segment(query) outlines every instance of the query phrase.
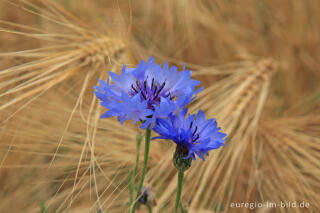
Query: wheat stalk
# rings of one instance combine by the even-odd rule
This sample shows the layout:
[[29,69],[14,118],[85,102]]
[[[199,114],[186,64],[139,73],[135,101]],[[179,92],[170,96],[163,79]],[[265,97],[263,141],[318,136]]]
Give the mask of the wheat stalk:
[[[0,97],[1,101],[0,110],[3,110],[23,100],[34,96],[53,87],[58,84],[67,80],[68,78],[80,76],[79,73],[96,72],[100,72],[101,67],[119,57],[125,48],[125,44],[121,40],[113,38],[94,31],[85,27],[79,20],[72,20],[73,16],[68,13],[52,1],[40,1],[45,7],[38,6],[33,4],[28,1],[24,1],[25,5],[22,9],[26,10],[30,13],[34,13],[50,23],[54,24],[70,32],[58,34],[46,32],[46,29],[41,30],[15,23],[4,21],[0,22],[4,26],[0,27],[0,31],[10,33],[18,34],[27,37],[46,40],[49,39],[52,44],[43,47],[20,51],[1,53],[0,57],[18,57],[30,61],[26,63],[8,68],[0,71],[0,81],[3,82],[0,87]],[[39,13],[25,7],[28,6],[38,10]],[[16,29],[9,30],[11,27]]]

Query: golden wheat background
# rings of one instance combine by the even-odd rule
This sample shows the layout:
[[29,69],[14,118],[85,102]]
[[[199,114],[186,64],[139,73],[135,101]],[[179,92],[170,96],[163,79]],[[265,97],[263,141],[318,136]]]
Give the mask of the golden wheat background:
[[[211,152],[205,162],[197,160],[187,172],[182,197],[183,205],[193,212],[320,212],[320,47],[320,0],[301,1],[283,0],[230,0],[226,1],[204,0],[199,1],[171,0],[152,1],[142,0],[82,0],[62,0],[58,1],[40,0],[11,1],[0,0],[0,212],[127,212],[129,207],[128,171],[133,167],[136,149],[136,134],[144,132],[127,121],[122,127],[115,118],[99,120],[99,116],[103,111],[92,92],[98,78],[106,79],[108,70],[119,72],[123,64],[133,66],[142,59],[154,56],[157,62],[162,63],[166,60],[171,64],[182,68],[183,62],[193,71],[193,77],[201,82],[205,88],[190,106],[191,113],[201,108],[206,112],[206,116],[216,118],[229,137],[226,148]],[[151,145],[149,166],[145,184],[152,189],[158,203],[153,208],[153,212],[172,212],[176,188],[176,171],[172,164],[173,145],[169,142],[152,141]],[[230,202],[277,202],[282,201],[310,202],[310,208],[237,209],[230,208]],[[147,212],[147,207],[141,206],[137,212]]]

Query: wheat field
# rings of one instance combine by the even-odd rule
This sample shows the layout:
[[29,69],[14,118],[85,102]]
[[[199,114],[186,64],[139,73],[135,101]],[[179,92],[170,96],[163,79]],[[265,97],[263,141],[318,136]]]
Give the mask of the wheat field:
[[[145,133],[130,121],[120,125],[116,118],[98,119],[104,111],[93,92],[98,79],[106,79],[109,71],[120,72],[123,65],[133,67],[141,60],[153,56],[158,63],[168,62],[182,70],[183,64],[192,71],[193,78],[200,81],[204,88],[189,108],[192,113],[202,108],[207,117],[216,118],[222,128],[228,135],[227,145],[222,149],[213,151],[205,161],[197,160],[186,173],[182,197],[182,203],[190,213],[223,212],[320,212],[320,12],[320,1],[232,0],[225,1],[205,0],[198,1],[86,0],[0,0],[0,212],[39,212],[43,213],[60,212],[84,213],[91,212],[129,212],[128,172],[134,165],[136,154],[136,135]],[[146,186],[153,192],[156,203],[152,208],[153,212],[172,212],[177,185],[177,174],[172,163],[173,143],[155,140],[151,142],[149,165],[145,181]],[[309,207],[278,207],[234,208],[231,203],[308,203]],[[140,206],[136,212],[149,212],[145,206]]]

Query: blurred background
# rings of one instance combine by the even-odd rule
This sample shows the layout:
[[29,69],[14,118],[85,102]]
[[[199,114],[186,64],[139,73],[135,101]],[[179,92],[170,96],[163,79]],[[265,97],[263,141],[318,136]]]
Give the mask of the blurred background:
[[[133,68],[141,59],[147,60],[152,55],[157,63],[167,62],[182,69],[184,63],[192,72],[193,78],[199,80],[204,89],[190,106],[190,113],[201,109],[205,111],[207,118],[216,118],[222,129],[229,137],[226,147],[212,152],[204,162],[197,160],[186,173],[182,197],[183,206],[191,212],[320,212],[320,74],[319,70],[320,54],[320,1],[232,0],[221,1],[205,0],[197,1],[87,0],[80,1],[74,0],[0,0],[0,212],[129,212],[128,173],[134,166],[136,147],[136,135],[144,132],[129,122],[121,126],[115,118],[99,119],[104,110],[93,95],[93,86],[97,84],[97,78],[106,79],[109,71],[120,72],[123,64]],[[172,212],[176,190],[176,171],[172,163],[173,144],[168,141],[152,141],[145,185],[153,194],[152,206],[153,212]],[[234,207],[242,203],[260,203],[265,205],[256,208]],[[279,206],[270,208],[265,204],[273,202],[277,204],[286,203],[286,207]],[[309,203],[309,208],[291,207],[294,204]],[[136,212],[148,212],[146,206],[141,205]]]

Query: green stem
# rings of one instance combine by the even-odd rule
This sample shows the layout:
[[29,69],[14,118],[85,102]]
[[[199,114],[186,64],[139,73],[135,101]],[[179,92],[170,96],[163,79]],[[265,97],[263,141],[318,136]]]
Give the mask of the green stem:
[[180,203],[181,213],[187,213],[187,210],[185,209],[184,208],[182,204],[183,203]]
[[147,205],[149,213],[152,213],[152,206],[151,205]]
[[149,149],[151,134],[151,129],[149,127],[146,129],[145,142],[145,147],[144,160],[142,172],[141,177],[137,190],[136,200],[133,205],[133,206],[130,211],[130,213],[134,213],[137,203],[138,198],[139,200],[141,190],[143,185],[144,180],[147,168],[148,159],[149,153]]
[[178,177],[178,185],[176,199],[175,208],[174,212],[177,213],[178,213],[178,211],[180,200],[182,189],[183,184],[184,172],[180,171],[179,170]]
[[140,152],[140,148],[142,139],[140,134],[138,134],[136,138],[137,143],[136,148],[136,155],[135,166],[133,172],[134,173],[129,173],[130,179],[129,177],[129,182],[130,198],[130,206],[132,205],[133,201],[134,188],[136,176],[138,168],[139,162]]

